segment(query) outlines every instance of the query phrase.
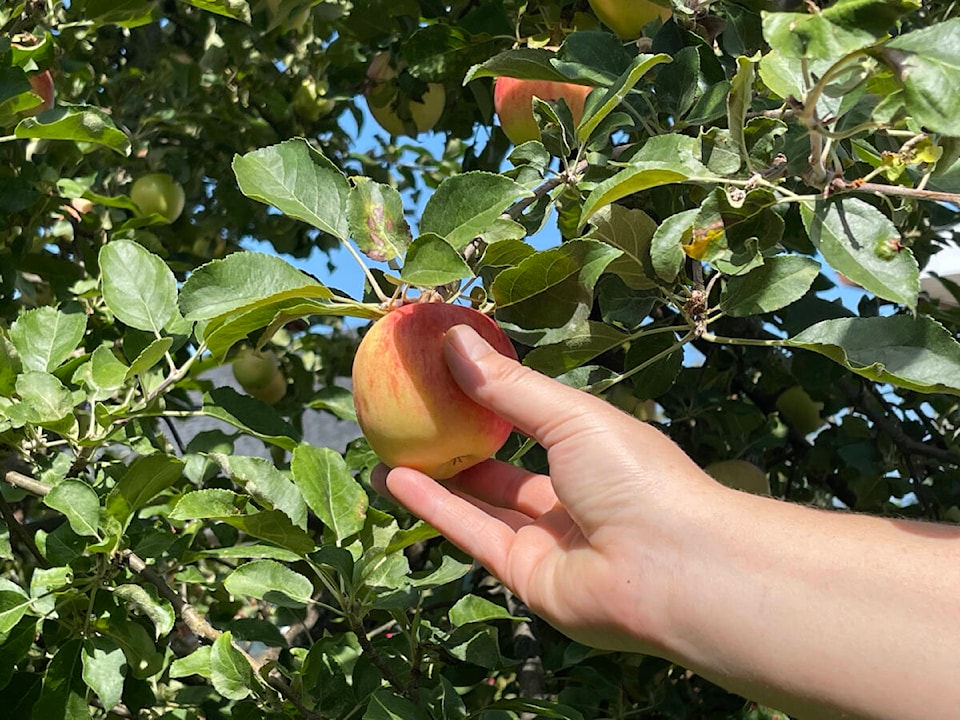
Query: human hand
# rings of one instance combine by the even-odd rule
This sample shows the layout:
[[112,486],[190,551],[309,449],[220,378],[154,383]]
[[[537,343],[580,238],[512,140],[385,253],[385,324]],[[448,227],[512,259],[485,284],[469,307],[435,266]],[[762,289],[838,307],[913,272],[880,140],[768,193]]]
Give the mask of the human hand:
[[666,653],[671,587],[680,569],[678,549],[686,529],[684,518],[691,504],[709,504],[714,493],[724,491],[663,434],[597,398],[561,384],[493,351],[471,328],[457,327],[447,333],[444,350],[448,366],[462,389],[477,402],[492,409],[547,448],[550,476],[540,475],[494,460],[485,461],[440,484],[413,469],[378,467],[373,476],[374,487],[438,529],[447,539],[477,559],[539,615],[574,639],[598,648]]

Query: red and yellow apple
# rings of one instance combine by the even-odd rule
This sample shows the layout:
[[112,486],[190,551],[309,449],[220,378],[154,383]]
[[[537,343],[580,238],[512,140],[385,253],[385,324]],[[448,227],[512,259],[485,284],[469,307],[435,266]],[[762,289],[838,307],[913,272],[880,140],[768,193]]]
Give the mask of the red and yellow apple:
[[32,93],[38,95],[41,99],[41,103],[22,113],[26,116],[32,116],[53,108],[55,97],[55,89],[52,76],[49,70],[33,74],[28,77]]
[[619,37],[626,40],[632,40],[641,36],[646,25],[659,16],[664,23],[669,19],[672,13],[670,9],[646,0],[589,0],[590,5],[597,17]]
[[472,327],[496,350],[506,356],[516,358],[515,350],[506,335],[492,319],[469,307],[443,303],[424,302],[403,305],[376,322],[362,340],[354,360],[352,377],[355,408],[361,430],[375,453],[389,466],[414,468],[436,479],[446,479],[490,457],[505,443],[512,429],[511,424],[469,398],[456,383],[445,362],[443,348],[444,335],[451,328],[460,324]]
[[572,113],[575,125],[579,123],[583,115],[585,100],[593,87],[582,85],[552,81],[519,79],[507,77],[498,77],[495,82],[494,93],[494,106],[502,128],[507,137],[516,145],[532,140],[540,140],[540,131],[533,113],[533,98],[536,97],[544,101],[556,101],[563,98]]
[[134,182],[130,192],[130,198],[137,206],[143,216],[158,214],[162,216],[171,224],[181,215],[185,202],[184,188],[168,174],[162,173],[152,173],[139,178]]
[[392,63],[388,52],[382,52],[375,56],[368,67],[367,73],[368,83],[365,94],[369,110],[379,125],[393,136],[414,135],[433,128],[439,120],[443,112],[445,104],[445,91],[443,85],[436,83],[429,83],[421,98],[402,103],[400,95],[399,75],[403,68]]
[[243,389],[249,394],[271,405],[277,403],[286,394],[286,378],[280,367],[277,357],[272,351],[257,351],[248,347],[243,347],[233,361],[232,368],[234,376]]

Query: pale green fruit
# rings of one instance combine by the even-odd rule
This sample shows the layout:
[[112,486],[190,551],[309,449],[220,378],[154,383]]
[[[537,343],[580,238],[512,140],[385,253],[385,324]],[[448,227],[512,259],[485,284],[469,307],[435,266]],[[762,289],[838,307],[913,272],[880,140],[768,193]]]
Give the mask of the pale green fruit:
[[704,468],[705,472],[722,484],[732,488],[759,495],[771,496],[771,490],[767,474],[761,469],[752,463],[742,460],[735,459],[715,462]]
[[152,173],[139,178],[134,182],[130,192],[130,198],[137,206],[143,216],[158,214],[162,216],[170,223],[174,222],[182,213],[185,202],[184,188],[168,174],[162,173]]
[[796,385],[783,392],[776,401],[776,407],[786,421],[795,427],[797,431],[805,436],[819,429],[824,423],[820,414],[823,408],[823,403],[814,401],[803,387]]

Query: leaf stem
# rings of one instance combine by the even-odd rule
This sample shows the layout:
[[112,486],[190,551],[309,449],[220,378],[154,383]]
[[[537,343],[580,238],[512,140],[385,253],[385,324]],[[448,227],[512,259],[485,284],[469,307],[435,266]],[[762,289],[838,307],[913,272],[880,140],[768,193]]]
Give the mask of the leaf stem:
[[370,269],[360,256],[356,249],[355,250],[349,241],[344,241],[342,244],[350,253],[354,259],[359,265],[363,271],[367,280],[370,284],[374,292],[382,303],[390,303],[390,298],[384,292],[377,282]]
[[702,339],[711,343],[733,345],[767,347],[778,347],[783,345],[785,341],[778,339],[763,340],[759,339],[743,338],[734,338],[718,336],[709,331],[701,334]]

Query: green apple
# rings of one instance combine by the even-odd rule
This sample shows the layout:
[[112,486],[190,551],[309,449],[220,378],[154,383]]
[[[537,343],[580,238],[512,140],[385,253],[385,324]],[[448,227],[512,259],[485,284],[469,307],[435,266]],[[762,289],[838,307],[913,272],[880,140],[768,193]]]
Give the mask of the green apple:
[[786,390],[777,398],[776,405],[777,409],[786,421],[802,434],[807,435],[819,429],[824,423],[820,414],[823,408],[823,403],[815,402],[802,386],[796,385]]
[[506,335],[492,319],[469,307],[442,303],[423,302],[403,305],[376,322],[362,339],[354,360],[352,377],[355,408],[360,427],[371,447],[384,463],[392,467],[411,467],[439,480],[446,479],[490,457],[505,443],[512,429],[511,424],[469,398],[456,383],[444,360],[443,339],[446,332],[455,325],[465,324],[473,328],[499,352],[516,359],[515,350]]
[[672,13],[670,9],[646,0],[589,0],[590,5],[597,17],[617,35],[621,38],[627,40],[632,40],[641,36],[646,25],[659,16],[663,22],[669,19]]
[[165,218],[168,223],[174,222],[181,215],[185,202],[184,188],[168,174],[162,173],[152,173],[139,178],[134,182],[130,192],[130,198],[137,206],[142,216],[148,216],[152,214],[158,214]]
[[498,77],[495,82],[494,93],[494,107],[504,133],[516,145],[532,140],[540,140],[540,131],[533,113],[533,97],[545,101],[556,101],[563,98],[572,113],[575,125],[579,124],[583,114],[585,101],[593,87],[569,83],[539,80],[529,80],[506,77]]
[[391,63],[389,52],[382,52],[375,56],[368,67],[367,75],[368,85],[365,91],[366,100],[371,114],[380,126],[393,136],[415,135],[433,128],[439,120],[444,110],[446,97],[443,85],[436,83],[430,83],[420,99],[410,99],[405,103],[401,97],[398,77],[404,66],[397,66]]
[[767,474],[761,469],[752,463],[742,460],[735,459],[715,462],[704,468],[705,472],[719,482],[729,487],[760,495],[771,495],[771,490]]
[[249,394],[269,404],[275,404],[286,394],[286,378],[280,367],[277,357],[272,351],[257,351],[247,347],[243,347],[231,363],[234,376],[243,389]]

